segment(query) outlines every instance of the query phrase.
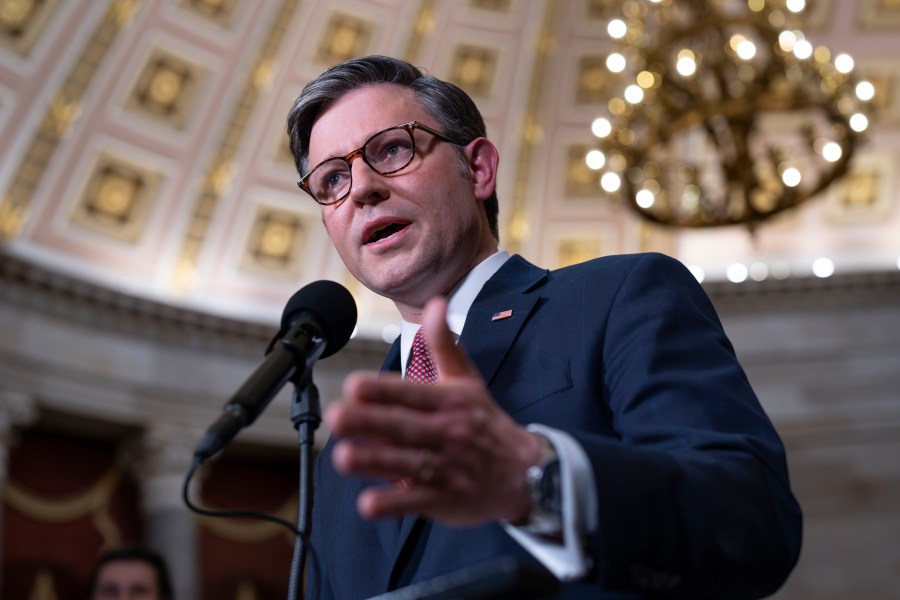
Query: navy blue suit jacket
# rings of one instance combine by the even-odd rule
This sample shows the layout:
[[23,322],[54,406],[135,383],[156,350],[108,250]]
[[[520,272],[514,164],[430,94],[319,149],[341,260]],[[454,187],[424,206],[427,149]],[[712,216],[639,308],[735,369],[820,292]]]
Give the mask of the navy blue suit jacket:
[[[515,255],[486,283],[471,307],[460,342],[481,372],[498,404],[520,424],[541,423],[568,432],[580,442],[591,462],[597,485],[599,527],[588,534],[587,545],[594,566],[586,579],[564,585],[554,598],[758,598],[777,590],[799,557],[801,515],[789,486],[783,447],[751,388],[705,292],[681,263],[657,253],[606,257],[551,272],[536,267]],[[354,508],[359,491],[379,482],[341,476],[332,468],[330,441],[318,459],[308,579],[310,598],[360,599],[444,574],[505,554],[527,561],[534,560],[495,523],[473,528],[456,528],[412,518],[365,521]],[[399,344],[394,343],[383,368],[400,370]],[[492,314],[512,309],[512,317],[492,322]]]

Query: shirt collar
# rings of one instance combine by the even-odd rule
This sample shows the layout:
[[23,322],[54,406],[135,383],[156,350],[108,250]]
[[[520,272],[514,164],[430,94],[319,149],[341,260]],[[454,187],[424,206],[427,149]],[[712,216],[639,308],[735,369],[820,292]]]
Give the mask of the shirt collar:
[[[458,340],[464,327],[467,315],[476,297],[484,285],[500,268],[509,258],[508,251],[498,251],[485,259],[470,271],[451,292],[448,300],[447,321],[450,329]],[[403,373],[405,371],[414,335],[421,325],[403,320],[401,325],[400,353]]]

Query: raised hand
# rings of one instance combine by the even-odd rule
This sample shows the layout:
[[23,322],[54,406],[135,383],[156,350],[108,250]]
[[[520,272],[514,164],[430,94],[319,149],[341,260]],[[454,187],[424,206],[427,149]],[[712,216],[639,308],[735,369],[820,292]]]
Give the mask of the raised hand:
[[345,379],[342,398],[330,404],[324,418],[333,435],[340,436],[332,455],[334,467],[343,474],[388,479],[393,485],[367,488],[358,498],[357,509],[366,518],[417,513],[452,525],[466,526],[504,519],[514,523],[527,516],[531,503],[524,481],[527,468],[538,461],[539,447],[537,437],[520,426],[496,405],[478,371],[457,344],[446,324],[446,300],[437,297],[426,305],[423,323],[425,337],[441,378],[436,385],[409,383],[394,375],[388,376],[371,373],[353,373]]

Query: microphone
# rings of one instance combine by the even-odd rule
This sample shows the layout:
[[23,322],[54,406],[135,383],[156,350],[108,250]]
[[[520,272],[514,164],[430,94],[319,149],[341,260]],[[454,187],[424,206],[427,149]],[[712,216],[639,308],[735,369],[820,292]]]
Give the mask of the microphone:
[[288,381],[300,382],[307,378],[316,360],[332,355],[346,345],[356,325],[357,311],[352,295],[345,287],[333,281],[321,280],[304,286],[290,298],[283,312],[280,329],[268,346],[265,358],[226,403],[221,416],[207,431],[195,450],[195,461],[203,462],[224,448],[242,428],[251,425]]

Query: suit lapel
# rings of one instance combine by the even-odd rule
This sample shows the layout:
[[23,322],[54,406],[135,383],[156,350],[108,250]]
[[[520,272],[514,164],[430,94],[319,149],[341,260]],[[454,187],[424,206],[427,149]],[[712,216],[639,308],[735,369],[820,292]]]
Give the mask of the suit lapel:
[[[483,286],[468,313],[465,326],[460,337],[460,342],[479,369],[488,385],[517,337],[519,332],[541,300],[540,295],[529,293],[545,283],[549,271],[539,268],[515,254]],[[382,365],[381,371],[400,371],[401,367],[399,337],[393,344]]]
[[401,370],[400,349],[400,337],[398,336],[393,343],[386,356],[381,367],[381,373],[393,371],[399,372]]
[[498,369],[516,340],[521,329],[542,300],[538,294],[528,293],[544,283],[548,272],[532,265],[518,256],[512,256],[483,287],[468,313],[460,341],[489,386]]

